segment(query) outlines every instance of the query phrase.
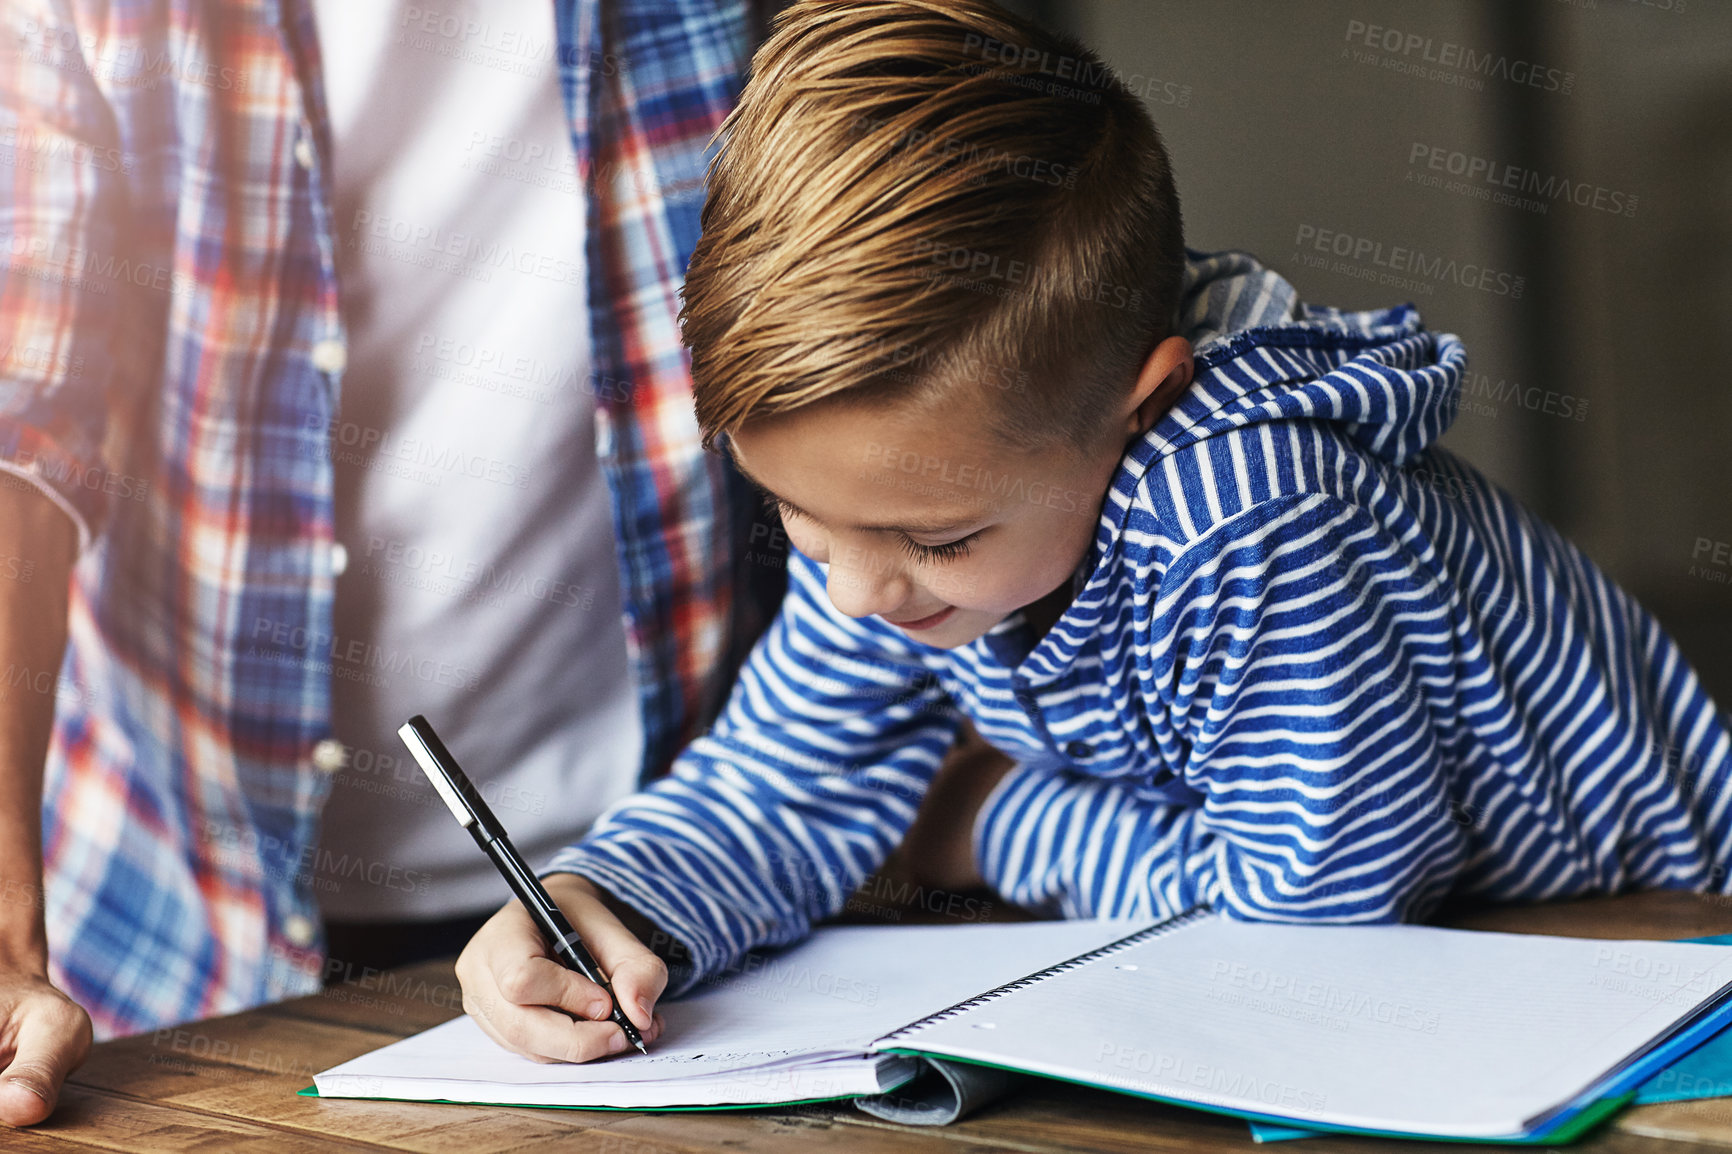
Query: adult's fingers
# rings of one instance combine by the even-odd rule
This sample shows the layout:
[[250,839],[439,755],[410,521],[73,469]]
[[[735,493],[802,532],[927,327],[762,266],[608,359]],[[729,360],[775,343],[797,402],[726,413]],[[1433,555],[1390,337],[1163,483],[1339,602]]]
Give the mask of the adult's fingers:
[[0,1051],[0,1121],[11,1126],[28,1126],[46,1119],[53,1109],[66,1076],[87,1057],[93,1036],[87,1012],[54,989],[24,992],[8,1008],[6,1033],[12,1043]]

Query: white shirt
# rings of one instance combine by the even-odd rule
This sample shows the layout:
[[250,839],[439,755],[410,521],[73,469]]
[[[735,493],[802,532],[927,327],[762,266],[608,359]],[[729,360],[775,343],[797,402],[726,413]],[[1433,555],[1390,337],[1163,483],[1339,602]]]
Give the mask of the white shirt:
[[589,377],[584,208],[557,78],[553,8],[543,0],[446,1],[440,8],[314,0],[333,140],[334,194],[346,343],[340,419],[333,440],[338,538],[349,560],[336,589],[337,650],[363,657],[333,663],[333,730],[349,752],[324,812],[322,842],[310,871],[326,915],[340,920],[450,917],[491,908],[509,897],[501,877],[444,808],[394,733],[412,713],[426,714],[533,864],[559,848],[636,783],[643,737],[627,656],[609,494],[598,467]]

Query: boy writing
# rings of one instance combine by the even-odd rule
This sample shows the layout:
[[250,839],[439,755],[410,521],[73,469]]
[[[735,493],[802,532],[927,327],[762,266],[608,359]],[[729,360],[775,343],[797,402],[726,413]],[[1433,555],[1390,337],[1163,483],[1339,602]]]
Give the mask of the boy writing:
[[[700,423],[780,509],[792,546],[787,599],[712,732],[685,752],[671,776],[619,805],[551,863],[549,883],[650,1041],[669,973],[646,943],[678,942],[675,992],[725,968],[749,949],[792,942],[841,905],[902,839],[963,717],[1016,764],[965,789],[956,816],[982,878],[1012,902],[1063,916],[1169,915],[1200,902],[1248,919],[1366,922],[1423,917],[1448,891],[1516,901],[1636,887],[1724,888],[1732,841],[1728,725],[1657,624],[1559,536],[1435,442],[1452,420],[1466,355],[1456,338],[1425,331],[1410,307],[1355,314],[1301,306],[1288,283],[1239,253],[1187,259],[1167,158],[1146,112],[1094,56],[973,0],[796,3],[760,52],[714,168],[684,309]],[[550,962],[523,913],[509,905],[473,940],[459,964],[467,1008],[500,1043],[536,1057],[581,1061],[624,1048],[601,991]]]

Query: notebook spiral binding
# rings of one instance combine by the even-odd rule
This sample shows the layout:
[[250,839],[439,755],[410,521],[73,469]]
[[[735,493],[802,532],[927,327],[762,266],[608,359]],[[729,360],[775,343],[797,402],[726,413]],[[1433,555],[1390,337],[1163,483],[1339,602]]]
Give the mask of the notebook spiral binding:
[[946,1020],[1046,979],[1169,933],[1208,916],[1208,907],[1196,906],[1171,918],[1136,932],[1124,938],[1000,986],[939,1011],[881,1037],[874,1045],[874,1049],[886,1047],[897,1039],[926,1027]]

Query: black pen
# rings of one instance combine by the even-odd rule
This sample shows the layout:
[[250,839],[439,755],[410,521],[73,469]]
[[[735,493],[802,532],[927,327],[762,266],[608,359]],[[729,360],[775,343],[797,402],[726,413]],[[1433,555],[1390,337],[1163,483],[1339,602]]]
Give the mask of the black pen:
[[416,714],[397,732],[456,819],[491,859],[536,924],[557,960],[607,991],[613,1008],[609,1020],[620,1027],[628,1041],[640,1052],[648,1054],[640,1033],[621,1010],[611,985],[572,926],[512,845],[507,833],[424,717]]

